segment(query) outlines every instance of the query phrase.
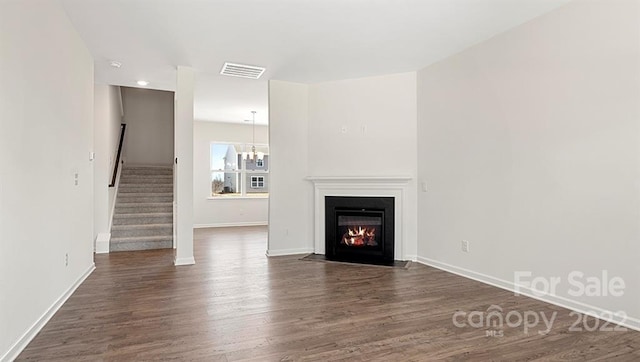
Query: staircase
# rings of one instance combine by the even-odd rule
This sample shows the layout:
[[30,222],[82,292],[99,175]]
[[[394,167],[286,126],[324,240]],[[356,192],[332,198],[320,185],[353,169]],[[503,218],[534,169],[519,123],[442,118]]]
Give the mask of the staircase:
[[173,248],[173,172],[172,167],[163,167],[141,166],[129,167],[125,166],[122,170],[117,196],[111,231],[110,252],[169,248]]

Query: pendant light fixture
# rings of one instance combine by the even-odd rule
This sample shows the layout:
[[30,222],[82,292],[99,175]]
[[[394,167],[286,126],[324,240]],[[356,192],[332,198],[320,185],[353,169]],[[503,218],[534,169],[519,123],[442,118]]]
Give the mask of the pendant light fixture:
[[242,156],[243,160],[247,160],[248,159],[252,160],[261,159],[263,158],[263,154],[260,152],[256,152],[255,139],[255,117],[256,111],[251,111],[252,115],[252,141],[251,152],[242,152]]
[[251,111],[252,115],[253,131],[253,135],[252,146],[251,150],[252,150],[251,158],[252,160],[256,160],[257,154],[256,155],[255,138],[255,117],[256,111]]

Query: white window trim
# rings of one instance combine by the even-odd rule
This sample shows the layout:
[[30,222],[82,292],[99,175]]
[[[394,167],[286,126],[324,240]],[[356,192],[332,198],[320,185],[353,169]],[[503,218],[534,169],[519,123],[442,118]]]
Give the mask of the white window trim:
[[227,195],[211,196],[207,197],[207,200],[241,200],[262,199],[268,199],[269,197],[270,196],[260,193],[262,194],[254,195],[249,194],[245,196],[241,196],[236,194],[231,195]]
[[[265,187],[265,179],[264,175],[257,175],[253,176],[250,176],[250,188],[255,189],[264,189]],[[255,181],[255,185],[254,187],[254,183]],[[259,185],[262,184],[262,186]]]
[[[214,172],[231,173],[238,173],[240,176],[240,192],[231,194],[217,194],[216,196],[210,195],[207,199],[217,200],[218,199],[224,199],[228,200],[233,199],[254,199],[269,198],[268,191],[260,194],[262,195],[253,195],[247,192],[247,187],[251,188],[250,182],[246,182],[247,176],[253,173],[269,174],[269,170],[248,170],[246,167],[246,160],[241,157],[241,163],[237,170],[216,170],[211,168],[211,146],[215,144],[222,145],[232,145],[236,146],[236,149],[241,148],[241,155],[250,144],[248,143],[228,142],[218,141],[211,141],[209,145],[209,164],[210,168],[209,177],[211,181],[211,177]],[[258,147],[269,147],[269,144],[254,144]],[[257,188],[254,189],[264,189],[264,179],[263,181],[263,187]]]

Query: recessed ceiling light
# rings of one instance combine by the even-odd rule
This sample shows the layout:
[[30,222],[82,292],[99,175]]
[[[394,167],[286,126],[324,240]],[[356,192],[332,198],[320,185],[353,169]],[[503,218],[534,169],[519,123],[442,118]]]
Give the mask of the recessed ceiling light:
[[122,63],[117,61],[110,61],[110,66],[114,67],[115,68],[120,68],[122,65]]
[[143,80],[139,80],[138,82],[137,80],[137,84],[141,86],[147,86],[148,84],[148,82]]

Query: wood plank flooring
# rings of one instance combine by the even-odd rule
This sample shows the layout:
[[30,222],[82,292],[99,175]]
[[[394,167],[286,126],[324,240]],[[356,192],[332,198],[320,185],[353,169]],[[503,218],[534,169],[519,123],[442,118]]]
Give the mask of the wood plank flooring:
[[[631,331],[570,332],[569,328],[576,319],[570,311],[415,263],[407,269],[302,261],[299,256],[265,258],[266,227],[239,228],[199,229],[195,231],[195,266],[172,266],[173,250],[123,252],[96,256],[96,269],[23,352],[17,360],[54,361],[145,361],[152,360],[227,361],[249,360],[258,361],[405,361],[468,360],[472,361],[569,360],[640,361],[640,333]],[[457,311],[486,312],[491,305],[501,306],[504,316],[510,311],[558,314],[550,334],[542,335],[536,332],[546,329],[542,323],[525,334],[522,326],[494,328],[455,327],[452,318]],[[486,337],[488,329],[496,331],[501,337]]]

